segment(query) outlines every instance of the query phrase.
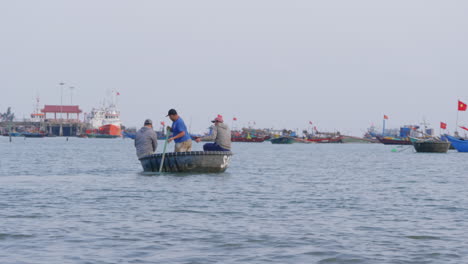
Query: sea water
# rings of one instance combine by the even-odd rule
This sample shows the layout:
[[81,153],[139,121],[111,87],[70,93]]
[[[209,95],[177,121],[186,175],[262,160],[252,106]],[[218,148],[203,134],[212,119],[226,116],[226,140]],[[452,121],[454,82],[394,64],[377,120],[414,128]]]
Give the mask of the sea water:
[[[47,264],[60,263],[324,263],[468,263],[468,155],[451,151],[447,154],[416,154],[411,147],[395,147],[376,144],[309,144],[275,145],[268,143],[233,143],[234,156],[229,170],[222,174],[174,175],[145,175],[136,157],[132,140],[114,139],[14,138],[11,144],[6,137],[0,137],[0,264],[16,263]],[[201,150],[202,144],[194,144],[194,150]]]

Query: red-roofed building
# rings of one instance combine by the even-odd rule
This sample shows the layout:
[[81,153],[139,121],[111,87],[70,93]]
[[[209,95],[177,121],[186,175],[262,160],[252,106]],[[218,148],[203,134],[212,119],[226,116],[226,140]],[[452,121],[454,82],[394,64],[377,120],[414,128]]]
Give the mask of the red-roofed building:
[[80,106],[60,105],[45,105],[44,109],[40,111],[45,114],[47,119],[47,114],[54,114],[54,119],[57,119],[57,113],[60,114],[66,114],[67,118],[65,119],[70,119],[70,114],[76,114],[76,120],[79,120],[79,116],[82,111],[79,107]]

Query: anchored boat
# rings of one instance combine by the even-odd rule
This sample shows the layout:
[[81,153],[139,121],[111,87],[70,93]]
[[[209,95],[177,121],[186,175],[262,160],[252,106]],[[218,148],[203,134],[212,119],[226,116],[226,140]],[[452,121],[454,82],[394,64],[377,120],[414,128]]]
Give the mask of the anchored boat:
[[278,138],[274,138],[270,140],[272,144],[291,144],[295,143],[295,139],[291,137],[280,137]]
[[23,133],[23,136],[27,138],[44,138],[46,135],[43,133],[31,133],[27,132],[29,133]]
[[412,142],[408,139],[410,138],[405,138],[387,137],[383,137],[377,136],[377,138],[382,144],[387,145],[412,145]]
[[86,134],[88,138],[96,138],[113,139],[121,137],[119,135],[115,135],[101,134]]
[[[190,152],[176,152],[166,153],[165,156],[162,171],[176,173],[180,172],[193,173],[223,173],[229,166],[233,153],[229,151],[194,151]],[[162,154],[153,154],[141,158],[140,161],[145,172],[159,172],[162,158]]]
[[412,138],[410,136],[410,139],[416,151],[416,152],[427,153],[447,153],[450,147],[450,142],[443,141],[439,139],[435,138],[422,139]]
[[466,140],[458,138],[448,135],[444,135],[449,141],[455,149],[459,152],[468,152],[468,140]]

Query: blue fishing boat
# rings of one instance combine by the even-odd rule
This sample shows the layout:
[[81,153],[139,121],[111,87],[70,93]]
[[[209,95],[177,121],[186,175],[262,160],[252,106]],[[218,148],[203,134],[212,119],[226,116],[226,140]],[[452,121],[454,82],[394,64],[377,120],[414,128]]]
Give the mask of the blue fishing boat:
[[45,136],[45,134],[43,133],[34,133],[24,132],[26,133],[22,133],[24,137],[29,138],[44,138]]
[[20,137],[24,136],[20,133],[16,132],[12,132],[10,133],[6,133],[2,135],[7,137],[9,136],[14,137]]
[[465,139],[458,138],[448,135],[444,135],[444,136],[452,145],[458,152],[468,152],[468,140],[463,140]]
[[131,133],[124,131],[123,130],[122,135],[125,139],[126,138],[135,139],[136,137],[136,133]]

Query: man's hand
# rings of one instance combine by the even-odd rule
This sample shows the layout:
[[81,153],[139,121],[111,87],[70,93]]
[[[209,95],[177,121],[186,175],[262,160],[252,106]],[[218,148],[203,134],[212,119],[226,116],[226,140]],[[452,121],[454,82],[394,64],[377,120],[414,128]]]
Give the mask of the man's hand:
[[173,138],[169,138],[168,141],[168,143],[172,142],[174,139]]

